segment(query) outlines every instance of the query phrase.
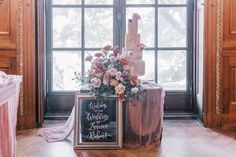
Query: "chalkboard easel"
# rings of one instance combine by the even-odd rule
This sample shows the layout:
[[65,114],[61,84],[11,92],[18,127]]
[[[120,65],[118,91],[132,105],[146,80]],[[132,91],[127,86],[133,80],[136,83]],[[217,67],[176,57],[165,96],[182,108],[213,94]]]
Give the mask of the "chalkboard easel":
[[112,96],[106,99],[96,99],[88,94],[76,93],[75,96],[75,122],[74,145],[74,149],[122,149],[122,104],[117,96]]

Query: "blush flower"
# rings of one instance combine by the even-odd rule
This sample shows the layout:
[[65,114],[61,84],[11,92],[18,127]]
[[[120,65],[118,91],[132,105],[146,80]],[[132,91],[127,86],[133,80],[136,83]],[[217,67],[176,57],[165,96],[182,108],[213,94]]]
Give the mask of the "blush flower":
[[115,87],[116,94],[120,95],[124,93],[125,89],[125,86],[124,85],[120,83],[119,85]]
[[115,79],[113,79],[110,81],[110,85],[115,87],[116,86],[120,83]]
[[111,48],[113,46],[109,45],[107,45],[101,49],[102,52],[106,54],[107,54],[107,53]]
[[97,78],[92,78],[91,81],[91,85],[93,89],[95,88],[99,88],[101,85],[101,80]]
[[96,70],[95,72],[95,76],[99,78],[101,78],[103,75],[104,74],[103,71],[99,70]]
[[110,71],[109,72],[111,76],[116,76],[117,70],[116,68],[112,68],[108,70]]
[[97,52],[94,54],[96,58],[97,56],[98,58],[102,56],[103,54],[101,52]]
[[91,65],[91,69],[96,69],[97,67],[95,63],[92,63]]
[[130,66],[129,65],[125,65],[123,68],[124,70],[129,71],[130,70]]
[[130,83],[133,85],[137,85],[138,81],[138,77],[136,76],[132,76],[130,80]]
[[128,65],[128,60],[125,58],[120,58],[119,61],[120,64],[123,65]]
[[110,80],[110,75],[108,71],[103,75],[103,83],[104,85],[108,85],[108,84]]

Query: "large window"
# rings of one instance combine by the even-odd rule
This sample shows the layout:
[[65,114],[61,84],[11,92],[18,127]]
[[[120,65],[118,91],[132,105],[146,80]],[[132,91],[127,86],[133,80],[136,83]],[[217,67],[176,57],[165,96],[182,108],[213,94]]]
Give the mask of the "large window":
[[52,66],[51,68],[52,72],[48,75],[51,75],[51,91],[72,91],[78,88],[76,84],[72,80],[75,71],[79,72],[83,72],[87,70],[89,65],[84,62],[85,56],[89,54],[100,50],[100,46],[101,47],[106,44],[113,44],[113,36],[116,34],[113,34],[113,7],[114,9],[113,1],[109,0],[54,0],[48,1],[50,8],[47,10],[50,14],[49,18],[51,23],[48,27],[51,32],[49,30],[48,39],[49,39],[48,46],[48,52],[51,53],[51,58]]
[[193,0],[48,0],[46,9],[47,21],[47,81],[48,93],[52,94],[65,93],[72,93],[79,88],[72,80],[75,71],[80,72],[84,72],[89,68],[89,64],[83,60],[88,54],[92,54],[99,50],[106,44],[118,45],[120,48],[124,47],[124,38],[127,19],[132,17],[133,12],[141,15],[141,19],[139,22],[139,31],[141,35],[141,42],[147,46],[143,53],[143,59],[146,63],[146,74],[140,78],[147,80],[152,80],[164,86],[166,91],[172,93],[183,93],[187,95],[191,92],[192,84],[192,32],[193,28],[192,24],[193,16]]

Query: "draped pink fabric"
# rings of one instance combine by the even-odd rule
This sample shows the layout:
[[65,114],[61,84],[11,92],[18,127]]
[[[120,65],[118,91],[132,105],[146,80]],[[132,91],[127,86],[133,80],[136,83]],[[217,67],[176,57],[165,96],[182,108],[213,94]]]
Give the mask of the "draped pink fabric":
[[[147,145],[158,142],[160,140],[162,132],[163,114],[163,108],[165,93],[163,88],[154,83],[150,82],[144,82],[143,87],[146,92],[146,99],[143,101],[139,100],[139,101],[136,100],[130,101],[125,104],[124,113],[125,117],[124,118],[124,146],[129,147],[133,147],[144,144]],[[62,126],[50,128],[43,128],[38,131],[38,135],[44,139],[49,142],[53,142],[65,140],[72,132],[74,128],[74,107],[66,123]]]
[[15,157],[16,155],[16,133],[17,113],[19,99],[20,85],[22,78],[21,76],[8,75],[4,74],[6,73],[0,72],[0,157]]
[[72,111],[69,117],[64,125],[55,127],[47,128],[40,129],[37,134],[39,136],[40,136],[48,142],[53,142],[62,141],[66,139],[72,132],[74,129],[74,106],[72,110]]
[[165,94],[163,88],[151,82],[144,82],[143,87],[146,93],[146,97],[144,101],[137,100],[133,100],[128,102],[125,107],[125,117],[124,124],[125,122],[124,131],[124,143],[125,147],[135,147],[139,145],[149,145],[160,141],[162,134],[163,124],[163,110],[164,100]]

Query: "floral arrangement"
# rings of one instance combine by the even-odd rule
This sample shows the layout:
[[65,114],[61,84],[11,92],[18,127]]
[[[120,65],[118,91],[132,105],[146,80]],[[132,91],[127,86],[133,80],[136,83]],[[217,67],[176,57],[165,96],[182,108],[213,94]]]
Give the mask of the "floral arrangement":
[[141,83],[137,76],[133,72],[133,67],[129,65],[128,59],[120,55],[119,49],[116,45],[113,49],[110,45],[108,45],[101,49],[101,52],[97,52],[94,56],[88,55],[85,60],[91,62],[91,66],[89,70],[84,74],[79,73],[75,73],[76,78],[75,79],[79,82],[83,82],[80,84],[85,84],[89,85],[90,93],[93,97],[100,98],[108,97],[112,95],[117,95],[124,100],[131,99],[143,99],[143,90],[141,86]]

